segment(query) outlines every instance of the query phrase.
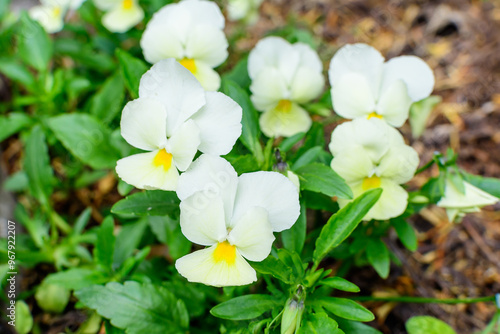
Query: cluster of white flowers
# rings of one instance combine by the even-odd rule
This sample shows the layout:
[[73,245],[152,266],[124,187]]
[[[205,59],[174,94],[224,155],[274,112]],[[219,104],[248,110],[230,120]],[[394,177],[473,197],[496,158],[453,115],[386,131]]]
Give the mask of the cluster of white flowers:
[[324,79],[322,73],[322,64],[316,52],[308,45],[301,43],[291,44],[279,37],[267,37],[258,42],[256,46],[250,53],[248,61],[248,72],[252,82],[250,89],[252,93],[251,99],[256,109],[263,112],[260,118],[261,131],[268,137],[291,136],[300,132],[308,131],[312,122],[310,116],[299,104],[306,103],[319,96],[324,86]]
[[217,92],[205,92],[194,76],[174,59],[170,58],[158,62],[142,77],[139,89],[139,98],[128,103],[123,110],[121,122],[121,132],[126,141],[133,146],[150,152],[133,155],[118,161],[116,171],[123,180],[137,188],[146,189],[176,190],[178,171],[185,171],[190,165],[198,150],[204,153],[222,155],[229,153],[241,132],[242,111],[240,106],[224,94]]
[[29,14],[31,18],[39,22],[42,27],[49,33],[55,33],[61,31],[64,25],[64,18],[69,10],[75,10],[79,8],[85,0],[40,0],[40,5],[34,7],[29,10]]
[[[256,280],[256,273],[243,258],[253,261],[261,261],[269,255],[274,238],[273,232],[290,228],[299,216],[300,206],[296,186],[284,176],[276,172],[257,172],[238,176],[231,164],[218,156],[228,153],[241,133],[242,110],[234,101],[222,93],[205,91],[193,75],[173,58],[158,61],[142,78],[139,89],[139,98],[128,103],[122,112],[121,127],[122,135],[130,145],[150,152],[136,154],[119,160],[116,167],[117,174],[128,183],[142,189],[175,190],[181,201],[180,222],[183,234],[192,242],[210,247],[183,257],[176,262],[177,270],[190,281],[216,286],[241,285],[248,284]],[[204,153],[193,163],[194,157],[198,150]]]
[[225,25],[224,18],[218,6],[213,2],[202,0],[185,0],[178,3],[166,5],[156,13],[147,25],[140,42],[145,58],[149,63],[154,64],[165,58],[175,58],[195,76],[206,90],[215,91],[220,87],[221,80],[219,74],[212,69],[223,63],[228,55],[227,49],[228,45],[223,29]]
[[228,0],[227,5],[228,15],[228,19],[232,21],[238,21],[240,20],[249,25],[251,25],[257,22],[259,17],[259,8],[263,1],[264,0]]

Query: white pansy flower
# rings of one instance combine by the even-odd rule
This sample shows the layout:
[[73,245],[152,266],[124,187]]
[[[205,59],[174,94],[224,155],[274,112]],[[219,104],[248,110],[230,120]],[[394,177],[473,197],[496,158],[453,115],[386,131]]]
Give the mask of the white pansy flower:
[[31,18],[39,22],[46,32],[51,33],[55,33],[61,31],[64,25],[64,18],[68,10],[74,10],[78,9],[85,0],[40,0],[41,5],[32,7],[29,11],[29,14]]
[[300,43],[291,44],[279,37],[268,37],[259,41],[256,46],[250,53],[248,61],[248,70],[252,83],[250,89],[252,93],[251,99],[257,109],[263,112],[260,118],[260,125],[264,134],[269,137],[276,137],[281,136],[288,137],[300,132],[306,132],[310,127],[312,123],[310,116],[299,104],[306,103],[319,96],[324,86],[324,79],[322,75],[322,64],[316,52],[306,44]]
[[451,181],[448,178],[446,181],[444,198],[443,196],[437,204],[437,205],[446,209],[446,213],[451,223],[463,217],[466,213],[479,212],[481,207],[494,204],[499,201],[499,199],[467,182],[463,182],[465,190],[465,193],[461,193]]
[[95,5],[101,10],[106,12],[102,18],[102,23],[110,32],[122,33],[127,31],[142,21],[144,17],[144,11],[139,5],[137,0],[93,0]]
[[140,42],[145,58],[148,62],[153,64],[165,58],[175,58],[195,76],[206,90],[215,91],[220,87],[221,77],[212,69],[223,63],[228,55],[227,49],[228,45],[223,29],[225,24],[224,18],[220,10],[215,3],[204,0],[185,0],[178,3],[166,5],[156,13],[147,25]]
[[209,247],[202,250],[196,251],[177,260],[175,265],[180,274],[190,281],[215,286],[233,286],[249,284],[256,280],[256,272],[245,259],[258,262],[264,260],[270,253],[274,238],[273,231],[277,232],[290,228],[296,221],[300,213],[300,207],[298,195],[294,185],[284,176],[276,172],[257,172],[244,174],[239,177],[231,164],[222,158],[204,154],[193,163],[192,167],[180,176],[176,195],[181,199],[180,210],[180,223],[183,234],[194,243]]
[[[399,216],[406,208],[408,200],[408,193],[399,185],[407,182],[413,177],[419,162],[419,158],[417,152],[405,143],[400,133],[380,119],[374,118],[370,119],[358,119],[337,126],[333,132],[329,147],[334,157],[330,166],[343,178],[353,191],[354,198],[371,189],[378,188],[383,188],[382,195],[364,218],[364,220],[374,219],[383,220]],[[344,207],[351,200],[338,199],[339,207]]]
[[241,20],[250,25],[256,23],[259,17],[259,8],[263,1],[264,0],[228,0],[227,8],[228,10],[228,16],[229,20],[234,21]]
[[348,119],[377,117],[383,119],[393,126],[398,127],[402,126],[408,117],[410,105],[429,96],[434,86],[434,77],[432,71],[424,61],[415,56],[402,56],[393,58],[384,63],[384,57],[374,48],[365,44],[354,44],[342,47],[334,56],[330,64],[329,75],[332,99],[335,112],[341,116]]
[[152,189],[175,190],[179,173],[189,167],[197,151],[217,155],[223,155],[229,153],[240,134],[242,113],[241,107],[230,98],[220,92],[205,92],[199,83],[190,72],[173,59],[166,59],[154,65],[141,79],[139,90],[139,98],[128,103],[123,110],[121,121],[121,133],[125,140],[133,146],[150,152],[137,154],[118,160],[116,168],[117,174],[126,182],[140,189]]

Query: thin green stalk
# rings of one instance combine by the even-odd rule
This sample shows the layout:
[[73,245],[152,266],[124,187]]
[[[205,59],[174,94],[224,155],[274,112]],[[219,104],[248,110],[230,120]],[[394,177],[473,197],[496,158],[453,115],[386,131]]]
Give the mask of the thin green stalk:
[[416,303],[429,303],[452,304],[468,304],[480,302],[495,302],[495,296],[480,297],[474,298],[453,298],[443,299],[435,298],[413,297],[408,296],[392,297],[382,297],[360,296],[354,296],[348,298],[358,301],[370,301],[393,302]]

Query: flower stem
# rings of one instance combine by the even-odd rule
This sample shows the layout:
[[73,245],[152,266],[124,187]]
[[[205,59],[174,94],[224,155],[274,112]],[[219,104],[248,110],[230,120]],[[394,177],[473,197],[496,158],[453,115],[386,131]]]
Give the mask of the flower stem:
[[382,297],[360,296],[353,296],[348,298],[350,299],[358,301],[370,301],[393,302],[416,303],[428,303],[451,304],[468,304],[480,302],[495,302],[495,296],[480,297],[474,298],[453,298],[443,299],[435,298],[413,297],[409,296],[389,297]]

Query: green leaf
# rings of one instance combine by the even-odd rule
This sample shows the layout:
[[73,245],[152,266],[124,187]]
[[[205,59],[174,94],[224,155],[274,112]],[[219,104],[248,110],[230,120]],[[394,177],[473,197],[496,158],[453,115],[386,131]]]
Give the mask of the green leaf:
[[401,218],[391,219],[391,222],[394,227],[399,238],[404,246],[409,250],[413,252],[417,250],[417,237],[415,231],[411,225]]
[[300,279],[304,277],[305,272],[304,268],[304,264],[301,259],[299,255],[294,251],[290,251],[284,248],[278,250],[278,256],[279,258],[287,267],[292,269],[292,272],[294,276],[294,278],[298,278]]
[[55,53],[71,57],[74,61],[83,65],[86,67],[102,72],[108,72],[114,69],[116,66],[112,58],[107,54],[100,52],[96,52],[90,45],[82,43],[78,40],[67,38],[62,38],[58,37],[55,41],[54,45]]
[[219,318],[234,320],[246,320],[255,318],[270,310],[274,307],[283,303],[278,300],[274,296],[257,294],[248,295],[237,297],[222,303],[209,310],[211,314]]
[[243,88],[247,88],[251,85],[251,80],[249,76],[247,68],[248,68],[248,58],[243,58],[235,65],[231,71],[223,76],[223,81],[232,81],[239,86]]
[[11,192],[20,192],[25,191],[29,188],[29,183],[27,175],[25,171],[21,170],[21,171],[16,172],[8,177],[3,185],[3,189],[4,189]]
[[229,161],[239,175],[245,173],[259,171],[261,170],[259,164],[256,159],[254,155],[250,154],[243,155],[228,155],[223,158]]
[[[25,86],[30,92],[34,92],[36,83],[35,78],[28,68],[18,63],[15,59],[9,58],[0,58],[0,72],[10,79]],[[0,127],[3,131],[5,128]]]
[[257,112],[253,106],[247,93],[237,84],[230,80],[224,80],[221,90],[222,92],[230,97],[241,106],[243,111],[242,122],[242,134],[240,138],[243,144],[254,154],[257,159],[261,162],[262,158],[262,148],[259,141],[260,133]]
[[94,269],[86,268],[73,268],[68,270],[50,274],[45,278],[44,283],[58,285],[67,289],[76,290],[89,286],[96,284],[102,284],[108,282],[111,278],[105,273]]
[[129,92],[133,99],[138,98],[139,84],[140,80],[143,75],[149,68],[144,61],[134,57],[128,53],[118,48],[116,52],[120,65],[121,74],[124,80],[126,86]]
[[173,294],[163,287],[150,284],[143,284],[133,281],[127,281],[123,285],[115,282],[109,283],[105,286],[96,285],[81,289],[75,293],[80,302],[91,309],[95,309],[99,315],[109,319],[112,325],[119,328],[126,329],[126,334],[170,334],[185,333],[189,323],[189,318],[184,304],[181,300],[177,300]]
[[40,125],[36,125],[32,130],[27,140],[25,150],[24,168],[28,178],[30,191],[32,195],[38,199],[43,206],[48,205],[50,196],[53,190],[53,179],[54,181],[53,171],[50,164],[47,144],[45,141],[45,136]]
[[384,242],[379,239],[370,239],[367,244],[366,251],[367,258],[369,263],[373,266],[377,273],[383,278],[387,278],[389,273],[390,267],[390,259],[389,252]]
[[7,138],[23,129],[32,124],[32,120],[27,114],[20,112],[13,112],[5,116],[0,116],[0,142],[4,141]]
[[320,156],[324,149],[320,146],[315,146],[300,155],[299,157],[294,163],[291,168],[294,172],[295,171],[306,165],[311,164],[318,161],[318,157]]
[[151,190],[130,195],[116,203],[111,210],[112,213],[122,215],[145,216],[160,216],[164,215],[177,216],[179,215],[179,200],[175,192],[171,191]]
[[324,279],[320,282],[321,284],[338,290],[350,292],[359,292],[360,290],[358,286],[340,277],[329,277]]
[[[147,226],[147,219],[141,219],[135,223],[125,225],[122,227],[115,240],[115,247],[114,254],[113,267],[118,267],[128,259],[132,260],[130,257],[134,251],[138,248]],[[136,265],[134,263],[130,265]]]
[[410,110],[409,120],[412,131],[413,138],[419,138],[423,133],[425,129],[428,117],[435,106],[441,102],[442,98],[439,96],[429,96],[429,97],[414,103],[411,105]]
[[301,189],[322,193],[330,197],[336,196],[345,199],[352,199],[353,195],[351,189],[345,182],[331,167],[318,163],[312,163],[295,170],[300,180]]
[[114,222],[112,216],[107,216],[102,223],[97,234],[97,239],[96,244],[94,250],[94,255],[97,263],[101,265],[105,268],[111,271],[113,262],[113,258],[115,245],[115,237],[113,233],[114,229]]
[[71,153],[85,163],[95,169],[114,168],[120,156],[119,152],[110,144],[111,130],[100,121],[90,115],[73,113],[75,114],[66,114],[49,119],[49,125],[57,138]]
[[123,105],[123,101],[125,97],[124,83],[121,75],[117,73],[106,80],[98,92],[93,97],[91,101],[90,113],[106,124],[110,123],[121,109]]
[[73,228],[72,235],[75,236],[81,235],[85,227],[88,223],[90,219],[92,211],[93,210],[89,207],[82,211],[82,212],[76,220],[76,221]]
[[316,264],[318,264],[324,256],[348,237],[361,221],[366,214],[377,201],[382,193],[382,189],[374,189],[364,193],[348,204],[331,217],[323,228],[316,242],[316,246],[314,251],[313,258]]
[[280,260],[271,255],[270,254],[267,258],[260,262],[250,262],[251,266],[258,272],[262,274],[268,274],[288,284],[293,282],[292,276],[292,272],[291,268],[286,265]]
[[191,247],[191,243],[182,233],[178,219],[173,219],[168,216],[150,216],[148,218],[149,226],[158,239],[160,241],[168,246],[168,250],[173,259],[177,259],[189,253]]
[[17,41],[18,49],[17,53],[25,63],[40,71],[44,71],[47,70],[48,65],[53,53],[53,45],[51,40],[45,31],[38,22],[32,20],[25,11],[21,15]]
[[336,317],[333,318],[338,322],[339,326],[345,333],[350,334],[382,334],[381,332],[369,326],[359,322],[355,321],[348,320]]
[[470,174],[463,171],[461,173],[465,180],[466,181],[480,189],[496,197],[500,198],[500,179]]
[[279,144],[279,148],[281,152],[286,152],[288,151],[302,139],[305,137],[306,133],[304,132],[300,132],[290,137],[283,139],[283,141]]
[[15,304],[15,313],[14,311],[15,319],[14,323],[17,333],[22,334],[26,334],[30,332],[33,326],[34,321],[28,305],[22,300],[18,300]]
[[456,334],[455,330],[448,325],[444,322],[436,318],[429,316],[414,316],[407,321],[405,325],[408,334]]
[[305,243],[306,235],[307,222],[306,207],[304,202],[302,202],[301,205],[300,215],[294,225],[290,229],[282,231],[281,236],[284,247],[289,250],[297,252],[299,254],[301,253]]
[[338,330],[338,324],[335,320],[331,318],[325,313],[316,313],[312,314],[308,314],[305,318],[297,334],[326,334],[324,333],[333,334],[338,334],[343,332]]
[[366,322],[374,320],[374,315],[367,309],[361,305],[349,299],[344,298],[328,297],[324,297],[319,299],[320,305],[330,312],[338,316],[349,320],[353,320],[357,321]]

